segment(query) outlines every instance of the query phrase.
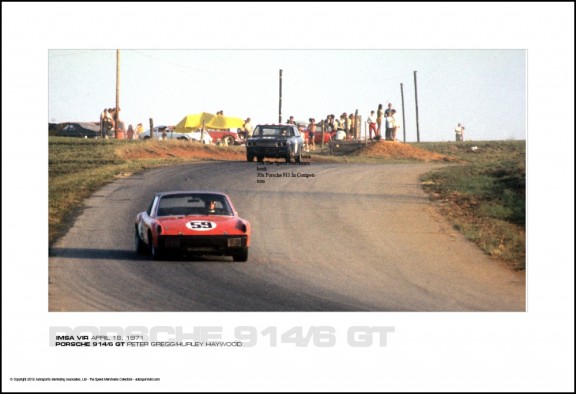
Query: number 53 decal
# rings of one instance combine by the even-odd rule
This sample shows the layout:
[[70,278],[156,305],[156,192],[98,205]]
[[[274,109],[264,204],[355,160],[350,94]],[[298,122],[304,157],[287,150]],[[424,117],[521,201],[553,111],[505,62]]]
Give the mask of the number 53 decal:
[[207,231],[216,228],[216,223],[208,221],[192,221],[187,223],[186,222],[186,227],[191,230],[198,231]]

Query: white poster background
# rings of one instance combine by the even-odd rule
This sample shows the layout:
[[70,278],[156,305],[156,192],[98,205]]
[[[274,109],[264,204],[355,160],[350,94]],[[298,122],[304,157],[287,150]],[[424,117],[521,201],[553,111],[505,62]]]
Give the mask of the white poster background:
[[[184,4],[48,3],[36,4],[2,3],[2,391],[455,391],[574,391],[574,250],[573,246],[574,164],[574,3],[357,4],[353,3]],[[262,48],[513,49],[528,49],[527,313],[48,313],[48,225],[47,62],[48,48]],[[295,327],[332,326],[338,339],[335,347],[269,346],[264,336],[260,345],[250,348],[49,348],[49,326],[85,326],[172,326],[191,330],[195,327],[217,326],[230,333],[238,326],[251,325],[261,330],[274,326],[281,333]],[[351,326],[394,327],[386,346],[352,347],[346,343],[346,332]],[[15,378],[56,378],[60,377],[158,377],[160,382],[17,382]],[[258,23],[268,18],[290,22],[283,33],[258,35]],[[325,29],[320,20],[342,21],[345,27]],[[106,14],[111,22],[103,22]]]

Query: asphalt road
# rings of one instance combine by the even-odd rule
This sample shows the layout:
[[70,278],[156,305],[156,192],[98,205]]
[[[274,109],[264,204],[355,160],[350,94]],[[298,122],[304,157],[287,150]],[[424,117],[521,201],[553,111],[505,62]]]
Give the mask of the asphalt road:
[[[446,221],[435,213],[418,181],[419,175],[433,169],[435,164],[357,164],[265,165],[267,171],[257,171],[257,163],[235,162],[205,162],[156,169],[120,179],[104,187],[87,200],[85,209],[69,232],[53,246],[49,260],[49,311],[521,311],[525,310],[525,277],[488,258],[474,245],[452,230]],[[133,231],[135,214],[146,209],[156,191],[188,189],[221,191],[228,194],[242,217],[251,222],[253,235],[249,259],[244,263],[234,263],[230,257],[209,257],[192,261],[183,258],[157,262],[133,252]],[[315,175],[311,177],[273,177],[269,175],[286,172]],[[258,179],[257,172],[270,176]]]

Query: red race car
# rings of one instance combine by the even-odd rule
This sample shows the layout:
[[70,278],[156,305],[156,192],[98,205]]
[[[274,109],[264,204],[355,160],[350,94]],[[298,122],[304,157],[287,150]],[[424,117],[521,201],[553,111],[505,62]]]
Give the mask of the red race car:
[[[316,131],[314,137],[314,144],[318,145],[322,144],[322,137],[321,124],[317,124]],[[309,141],[309,137],[308,124],[299,124],[298,127],[301,133],[305,136],[307,141]],[[335,137],[336,131],[329,132],[325,131],[324,134],[324,144],[329,143]]]
[[244,143],[244,140],[235,130],[233,131],[229,129],[206,129],[206,131],[210,136],[215,144],[225,144],[229,146],[236,145],[240,145]]
[[228,196],[222,193],[214,192],[188,191],[161,192],[155,195],[147,211],[137,214],[135,222],[135,248],[137,253],[142,254],[149,251],[155,260],[161,260],[172,252],[181,252],[199,255],[215,255],[232,256],[234,261],[247,261],[250,242],[251,229],[248,221],[239,217]]

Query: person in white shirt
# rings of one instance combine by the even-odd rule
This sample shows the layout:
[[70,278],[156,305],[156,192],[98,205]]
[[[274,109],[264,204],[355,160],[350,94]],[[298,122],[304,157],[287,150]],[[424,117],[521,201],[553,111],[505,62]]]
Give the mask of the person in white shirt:
[[251,124],[251,118],[247,118],[245,121],[242,132],[244,137],[244,139],[250,138],[252,135],[253,130],[253,126]]
[[396,119],[394,119],[394,114],[397,111],[393,110],[392,110],[388,116],[386,118],[386,141],[394,141],[394,136],[393,138],[394,131],[396,127]]
[[456,142],[463,141],[464,127],[460,124],[462,123],[458,123],[457,127],[455,129],[455,138]]
[[394,116],[396,112],[396,110],[392,109],[389,114],[390,115],[386,117],[386,134],[385,136],[387,141],[395,141],[396,139],[396,130],[399,126],[396,122],[396,120]]
[[373,138],[373,132],[375,137],[376,133],[376,118],[375,111],[371,111],[369,118],[368,116],[369,135],[370,140],[374,139]]
[[335,135],[334,138],[335,140],[342,141],[346,139],[346,133],[343,129],[339,129]]

